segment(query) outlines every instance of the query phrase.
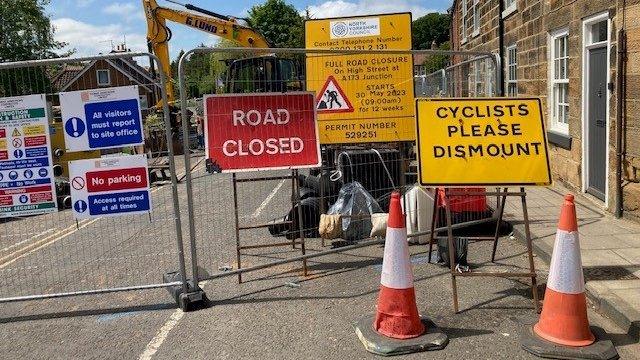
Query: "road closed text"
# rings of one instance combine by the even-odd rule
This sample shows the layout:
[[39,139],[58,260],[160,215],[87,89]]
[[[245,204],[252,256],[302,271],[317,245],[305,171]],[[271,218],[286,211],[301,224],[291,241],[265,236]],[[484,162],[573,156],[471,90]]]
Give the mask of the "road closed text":
[[[229,139],[224,142],[222,150],[225,156],[231,157],[236,156],[259,156],[265,154],[271,155],[282,154],[294,154],[301,153],[304,149],[304,142],[298,137],[281,137],[277,138],[255,138],[248,141]],[[281,125],[285,126],[289,123],[291,116],[287,109],[280,108],[278,109],[267,109],[263,112],[252,110],[246,111],[237,109],[232,112],[233,127],[251,126],[256,127],[266,125]]]
[[537,99],[422,99],[417,101],[419,147],[421,171],[421,182],[426,185],[454,185],[475,184],[479,185],[516,184],[546,184],[550,182],[545,133],[540,104]]
[[286,94],[268,94],[256,96],[210,96],[205,99],[206,124],[205,129],[206,151],[213,170],[223,172],[266,169],[311,167],[319,164],[319,149],[316,124],[314,96],[310,93],[288,93]]

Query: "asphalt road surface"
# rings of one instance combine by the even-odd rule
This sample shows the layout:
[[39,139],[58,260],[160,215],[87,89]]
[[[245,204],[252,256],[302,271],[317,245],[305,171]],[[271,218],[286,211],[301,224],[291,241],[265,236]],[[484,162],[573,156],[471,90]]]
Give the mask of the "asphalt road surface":
[[[0,304],[0,352],[3,358],[40,359],[320,359],[366,359],[375,357],[364,350],[353,330],[352,323],[374,312],[380,279],[382,246],[373,246],[309,260],[310,277],[300,277],[300,262],[245,274],[243,284],[238,284],[235,276],[205,282],[203,286],[210,300],[206,308],[184,314],[163,289]],[[170,187],[162,187],[154,192],[154,213],[151,222],[143,217],[128,221],[122,219],[101,219],[93,223],[55,223],[53,219],[30,220],[16,230],[3,231],[23,240],[1,237],[4,253],[0,253],[0,297],[161,282],[162,272],[177,270],[175,239],[172,231]],[[429,263],[425,245],[411,246],[418,307],[450,336],[450,344],[442,351],[409,355],[402,358],[474,359],[533,359],[518,344],[518,327],[536,320],[527,279],[479,278],[458,279],[461,313],[453,314],[451,302],[451,283],[447,268]],[[196,234],[200,277],[219,272],[226,267],[235,267],[235,241],[232,187],[229,175],[207,176],[200,167],[194,175]],[[288,181],[276,180],[257,184],[243,183],[238,192],[241,224],[255,224],[284,215],[289,208],[290,188]],[[527,263],[525,248],[518,240],[506,238],[499,244],[497,265],[489,265],[490,243],[471,243],[469,258],[474,270],[523,270]],[[594,311],[590,310],[591,325],[603,328],[614,343],[623,359],[640,358],[639,338],[630,336]],[[242,260],[245,267],[301,254],[300,250],[287,247],[246,250]],[[242,244],[263,244],[283,240],[271,237],[265,228],[243,232],[241,239]],[[45,233],[34,240],[19,233],[37,234],[47,231],[46,224],[55,225],[55,235]],[[548,271],[542,262],[536,261],[540,284],[545,282]],[[317,238],[307,241],[309,252],[323,250]],[[182,211],[185,241],[189,240],[184,204]],[[184,187],[180,185],[181,203],[185,204]]]

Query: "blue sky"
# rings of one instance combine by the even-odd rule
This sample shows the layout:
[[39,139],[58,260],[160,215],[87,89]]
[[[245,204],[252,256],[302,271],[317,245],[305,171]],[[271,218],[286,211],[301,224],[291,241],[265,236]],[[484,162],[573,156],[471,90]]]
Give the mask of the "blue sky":
[[[56,39],[69,43],[69,48],[76,48],[76,55],[87,55],[111,51],[111,41],[116,45],[126,39],[127,46],[134,51],[146,51],[146,26],[141,6],[141,0],[52,0],[47,9],[56,30]],[[287,0],[301,11],[307,7],[315,18],[407,11],[412,11],[414,18],[433,11],[445,12],[452,0]],[[173,58],[182,48],[188,49],[203,43],[212,46],[217,38],[174,24],[170,26],[174,35],[170,45]],[[202,0],[182,0],[221,14],[243,17],[253,5],[262,3],[262,0],[242,0],[224,1]],[[165,1],[158,0],[160,6],[177,7]]]

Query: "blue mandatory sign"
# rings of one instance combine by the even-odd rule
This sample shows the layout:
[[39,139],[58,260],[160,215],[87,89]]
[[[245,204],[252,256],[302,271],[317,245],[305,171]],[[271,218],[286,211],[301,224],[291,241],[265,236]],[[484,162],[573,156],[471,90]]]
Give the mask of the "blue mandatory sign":
[[24,151],[20,149],[16,149],[13,154],[14,154],[14,157],[18,159],[23,157],[24,155]]
[[20,203],[25,204],[28,202],[28,196],[26,195],[21,195],[19,198]]
[[17,171],[13,171],[9,172],[9,178],[12,180],[16,180],[18,178],[18,174]]
[[145,190],[139,191],[96,195],[90,196],[89,195],[88,200],[90,204],[90,215],[101,215],[136,212],[144,212],[150,210],[150,205],[149,192]]
[[79,213],[83,213],[87,210],[88,206],[86,201],[82,200],[79,200],[74,203],[74,210]]
[[3,179],[4,175],[0,172],[0,181]]
[[[43,168],[39,169],[38,173],[40,177],[46,177],[48,174],[48,170],[46,168]],[[1,177],[0,179],[1,181]]]
[[129,99],[125,100],[109,101],[104,102],[84,104],[85,114],[87,121],[87,135],[90,148],[98,148],[115,147],[133,144],[139,144],[143,142],[143,137],[138,101],[138,99]]
[[85,133],[86,128],[84,123],[82,119],[75,117],[68,119],[65,124],[65,132],[70,136],[74,138],[77,138],[81,136]]
[[25,170],[23,174],[26,179],[31,179],[33,176],[34,175],[32,170],[28,169],[26,170]]

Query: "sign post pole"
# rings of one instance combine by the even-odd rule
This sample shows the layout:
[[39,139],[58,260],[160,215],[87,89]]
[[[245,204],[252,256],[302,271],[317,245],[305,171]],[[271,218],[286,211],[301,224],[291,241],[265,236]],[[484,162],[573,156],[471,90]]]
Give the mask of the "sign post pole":
[[[519,192],[510,192],[508,187],[501,191],[483,193],[483,195],[490,196],[500,196],[502,200],[497,210],[498,211],[496,236],[492,238],[494,242],[492,257],[493,263],[499,234],[498,230],[504,214],[504,205],[508,196],[520,197],[523,211],[523,220],[525,227],[525,232],[529,270],[527,273],[517,272],[458,272],[456,268],[455,255],[456,249],[455,240],[454,242],[452,216],[450,206],[450,197],[463,194],[469,195],[469,193],[458,193],[450,189],[445,189],[443,204],[445,208],[446,218],[448,251],[452,284],[453,308],[455,313],[459,313],[459,304],[456,277],[467,277],[490,276],[505,277],[523,277],[531,279],[531,287],[535,311],[539,313],[539,302],[537,290],[537,277],[535,269],[532,247],[532,242],[529,230],[529,220],[527,208],[525,188],[521,187]],[[488,238],[474,238],[473,240],[480,241],[490,239]]]

